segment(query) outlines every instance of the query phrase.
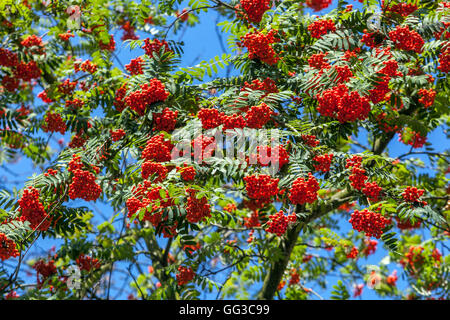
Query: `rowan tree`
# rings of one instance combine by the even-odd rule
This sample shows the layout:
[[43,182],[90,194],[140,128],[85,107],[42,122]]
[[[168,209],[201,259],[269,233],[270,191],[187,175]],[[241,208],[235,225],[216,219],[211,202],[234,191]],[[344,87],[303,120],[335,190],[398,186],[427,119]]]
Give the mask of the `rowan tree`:
[[[35,173],[16,190],[7,184],[0,193],[0,296],[9,299],[190,299],[209,297],[232,299],[346,299],[360,296],[366,286],[382,299],[447,299],[450,293],[448,243],[450,231],[447,132],[449,113],[450,2],[426,0],[346,1],[190,0],[163,0],[157,1],[101,0],[77,1],[5,0],[0,3],[0,92],[1,160],[5,170],[28,158]],[[181,62],[189,45],[181,40],[184,32],[201,24],[205,15],[218,14],[217,33],[223,44],[223,53],[187,67]],[[55,243],[51,251],[36,253],[36,248],[42,243]],[[382,249],[385,255],[374,264],[367,259]],[[135,57],[123,62],[124,50]],[[398,154],[401,145],[408,146],[407,152]]]

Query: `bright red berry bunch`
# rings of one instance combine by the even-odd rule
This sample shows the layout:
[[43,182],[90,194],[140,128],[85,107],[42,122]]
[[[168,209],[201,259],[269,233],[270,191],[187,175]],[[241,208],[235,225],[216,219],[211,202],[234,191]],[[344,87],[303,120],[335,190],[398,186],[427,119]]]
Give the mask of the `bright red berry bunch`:
[[340,123],[351,122],[358,120],[363,120],[367,118],[371,108],[369,101],[366,97],[361,97],[358,92],[354,91],[350,92],[345,84],[341,84],[337,86],[326,90],[321,95],[317,95],[318,103],[317,111],[323,116],[332,117],[338,119]]
[[332,2],[332,0],[306,0],[306,2],[307,6],[311,8],[315,11],[317,12],[326,8],[330,6]]
[[10,92],[13,92],[19,88],[20,81],[17,78],[8,76],[9,75],[5,75],[2,80],[1,83],[6,90]]
[[153,136],[152,138],[148,140],[145,148],[142,153],[142,158],[152,161],[161,162],[171,161],[171,152],[174,146],[170,140],[165,140],[164,136],[161,132],[161,134]]
[[114,106],[115,106],[117,111],[122,112],[124,108],[125,110],[126,105],[125,100],[124,101],[127,91],[127,86],[125,82],[120,88],[116,90],[114,100]]
[[380,186],[378,186],[377,182],[367,182],[364,187],[361,191],[368,197],[370,201],[377,202],[379,201],[379,196],[382,189]]
[[73,175],[72,182],[69,186],[69,196],[71,200],[75,199],[80,198],[86,201],[95,201],[101,196],[102,188],[96,182],[96,178],[94,174],[89,171],[79,169],[73,170]]
[[409,219],[403,220],[401,220],[397,217],[396,216],[397,226],[400,230],[409,230],[419,228],[421,224],[421,222],[422,221],[418,220],[413,224]]
[[270,121],[271,117],[274,113],[267,104],[263,103],[259,104],[261,105],[256,106],[252,106],[245,116],[246,120],[246,123],[247,127],[252,128],[260,129],[261,128],[269,121]]
[[173,111],[166,107],[161,113],[153,113],[154,129],[154,130],[161,131],[170,132],[174,130],[176,125],[178,113],[178,111]]
[[289,197],[290,201],[294,204],[299,204],[312,203],[317,200],[317,193],[320,189],[319,184],[315,177],[309,172],[308,175],[308,179],[306,180],[302,177],[297,178],[293,183],[292,188],[291,186]]
[[135,27],[131,25],[131,22],[129,21],[125,21],[121,26],[121,27],[124,31],[124,32],[121,38],[122,41],[131,40],[138,40],[139,38],[139,36],[135,34]]
[[148,57],[153,57],[153,52],[159,53],[162,47],[164,47],[165,52],[172,51],[169,46],[167,42],[165,40],[161,40],[161,41],[157,39],[151,40],[148,38],[144,40],[145,43],[143,47],[142,47],[145,51],[146,55],[150,56]]
[[241,91],[246,91],[244,90],[249,89],[263,91],[267,94],[274,93],[280,92],[279,91],[276,85],[275,81],[268,77],[262,81],[258,79],[253,80],[251,83],[245,82],[243,88],[242,86]]
[[208,205],[208,200],[206,196],[199,199],[197,199],[196,195],[198,191],[193,189],[187,189],[188,196],[187,200],[186,209],[187,214],[186,216],[187,220],[191,223],[196,223],[202,221],[211,216],[211,211],[209,203]]
[[231,130],[237,128],[241,129],[245,127],[246,126],[246,122],[244,118],[241,114],[234,114],[230,115],[222,115],[223,129],[224,130]]
[[147,161],[145,161],[142,165],[142,170],[141,174],[143,179],[147,179],[152,178],[152,182],[154,183],[158,183],[164,181],[167,176],[168,172],[168,169],[163,165],[157,162]]
[[356,210],[351,214],[351,218],[349,221],[352,225],[353,229],[358,230],[356,231],[360,232],[364,231],[367,236],[369,237],[373,236],[379,239],[383,232],[382,230],[389,224],[390,220],[381,215],[380,213],[368,211],[367,209],[361,210],[363,211]]
[[199,119],[200,119],[202,124],[202,128],[206,130],[215,128],[221,125],[222,123],[222,114],[216,109],[211,109],[203,108],[198,111],[197,115]]
[[366,171],[366,170],[358,166],[356,166],[352,168],[352,173],[349,177],[350,182],[351,180],[351,185],[354,189],[359,190],[361,190],[365,185],[365,181],[369,178],[365,175]]
[[[439,56],[439,65],[437,69],[444,73],[448,73],[450,70],[450,46],[445,47],[447,48],[443,48]],[[450,35],[450,32],[447,33]]]
[[407,25],[403,27],[402,26],[398,26],[393,30],[389,32],[389,38],[394,42],[397,49],[416,52],[417,53],[421,53],[423,50],[424,41],[422,37],[416,31],[408,29],[410,28]]
[[346,256],[348,260],[349,259],[353,259],[357,258],[357,257],[359,253],[358,249],[354,246],[353,246],[349,253],[348,252]]
[[436,92],[434,89],[430,88],[431,89],[419,89],[418,93],[420,97],[419,100],[419,102],[423,104],[425,108],[427,108],[433,105],[436,94]]
[[312,56],[308,59],[308,63],[310,67],[320,70],[324,68],[329,68],[330,66],[327,59],[325,58],[327,55],[327,53],[318,53],[311,55]]
[[268,175],[263,174],[261,175],[255,175],[247,176],[243,178],[246,185],[246,189],[247,195],[250,199],[254,199],[261,200],[265,202],[270,202],[270,197],[277,195],[279,191],[278,186],[279,179],[275,179]]
[[330,19],[320,19],[322,20],[317,20],[312,23],[308,26],[308,30],[311,34],[311,37],[318,39],[320,39],[323,35],[328,33],[328,31],[332,31],[332,32],[336,31],[336,28],[334,22]]
[[261,223],[259,217],[258,211],[253,211],[250,217],[245,217],[243,218],[244,222],[244,226],[250,229],[253,228],[262,226],[261,225]]
[[105,43],[101,41],[98,43],[101,50],[106,50],[112,52],[115,50],[115,40],[113,35],[110,35],[109,42]]
[[380,46],[382,41],[379,40],[382,40],[384,38],[383,36],[377,33],[373,32],[370,33],[365,31],[361,39],[361,42],[367,46],[371,48],[374,48]]
[[176,279],[178,283],[179,286],[185,285],[186,284],[193,280],[195,276],[195,272],[189,267],[181,266],[178,269],[178,274],[176,275]]
[[146,111],[148,106],[155,102],[165,101],[169,95],[169,92],[165,90],[165,87],[163,83],[157,79],[151,79],[149,83],[147,83],[140,85],[140,89],[130,93],[127,97],[124,98],[125,103],[133,110],[137,112],[140,116],[144,115]]
[[271,5],[271,0],[240,0],[240,3],[242,7],[245,11],[247,15],[249,21],[256,23],[260,23],[262,17],[266,11],[270,9]]
[[23,40],[21,41],[21,45],[26,48],[30,51],[34,53],[40,54],[44,53],[44,45],[42,41],[42,38],[35,35],[30,35]]
[[47,113],[45,118],[45,122],[42,127],[43,131],[46,132],[58,132],[62,134],[66,133],[66,125],[64,121],[59,113],[54,113],[48,112],[50,113]]
[[364,241],[365,247],[363,251],[364,256],[368,256],[373,254],[376,252],[377,248],[378,241],[373,239],[367,238]]
[[415,4],[405,3],[397,3],[399,4],[392,5],[388,10],[391,12],[393,12],[405,17],[411,14],[417,10],[418,8]]
[[12,257],[16,257],[19,256],[19,253],[16,247],[16,246],[15,242],[7,237],[4,233],[0,233],[0,259],[3,261],[8,259]]
[[33,187],[29,187],[24,190],[22,197],[18,201],[20,208],[21,216],[21,220],[30,222],[30,225],[33,230],[37,230],[44,231],[48,229],[50,225],[49,217],[46,212],[43,205],[39,199],[39,191]]
[[426,142],[427,141],[427,137],[426,136],[422,136],[419,132],[416,132],[408,128],[406,128],[399,133],[399,141],[404,142],[402,143],[410,145],[414,148],[422,148]]
[[315,135],[305,135],[307,134],[301,136],[301,137],[305,144],[311,147],[315,147],[319,145],[320,143],[320,142],[316,137]]
[[314,167],[316,171],[327,172],[330,170],[331,162],[332,164],[333,154],[323,154],[325,155],[320,155],[313,157],[315,158],[311,159],[319,164],[314,164]]
[[85,271],[89,272],[93,269],[98,269],[102,266],[97,258],[93,258],[87,255],[81,254],[80,255],[76,260],[76,262],[81,270],[85,270]]
[[289,162],[289,154],[283,145],[278,145],[273,148],[269,146],[257,146],[257,159],[258,165],[263,166],[268,166],[269,164],[273,165],[277,165],[280,169]]
[[129,64],[125,65],[126,70],[132,75],[144,74],[142,68],[144,61],[141,57],[137,57],[139,58],[132,59]]
[[416,188],[416,187],[409,186],[407,187],[406,187],[402,194],[403,199],[407,202],[411,202],[413,203],[418,201],[420,197],[424,194],[425,190]]
[[271,45],[277,41],[274,36],[278,32],[275,30],[271,30],[266,34],[253,29],[253,32],[249,32],[241,38],[244,46],[248,49],[249,55],[249,59],[258,59],[263,62],[269,65],[273,65],[279,61],[279,58],[274,50]]
[[195,168],[191,166],[187,166],[187,164],[185,164],[181,167],[178,167],[176,168],[179,173],[180,171],[181,178],[185,181],[190,181],[194,180],[195,176],[196,176],[196,172]]
[[87,60],[82,63],[81,63],[79,67],[82,71],[87,72],[92,74],[96,72],[97,70],[97,65],[93,63],[89,60]]
[[278,236],[282,236],[286,231],[290,223],[295,223],[297,218],[296,217],[295,213],[289,214],[291,215],[286,216],[283,211],[280,210],[278,213],[269,216],[270,221],[267,222],[267,226],[269,226],[265,229],[267,233],[268,232],[276,234]]
[[37,282],[39,288],[48,278],[57,273],[57,271],[54,260],[49,260],[47,263],[43,260],[37,260],[39,261],[35,262],[32,268],[36,270],[37,274]]

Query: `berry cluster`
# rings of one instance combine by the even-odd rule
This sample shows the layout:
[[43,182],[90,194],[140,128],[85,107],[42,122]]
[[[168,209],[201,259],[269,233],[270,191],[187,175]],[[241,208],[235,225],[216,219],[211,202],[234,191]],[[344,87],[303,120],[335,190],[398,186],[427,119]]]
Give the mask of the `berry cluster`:
[[[439,65],[437,69],[444,73],[448,73],[450,70],[450,46],[445,47],[447,48],[442,49],[442,50],[439,56]],[[450,32],[447,33],[450,35]]]
[[289,286],[290,285],[294,285],[299,283],[300,281],[300,276],[295,268],[292,268],[290,272]]
[[424,194],[425,190],[414,187],[409,186],[407,187],[406,187],[402,194],[403,199],[407,202],[412,202],[410,203],[418,202],[419,198]]
[[386,283],[391,286],[394,287],[396,286],[396,283],[398,279],[397,272],[397,270],[394,270],[392,274],[389,275],[386,279]]
[[174,146],[170,140],[165,140],[164,136],[161,132],[161,134],[153,136],[152,138],[148,140],[145,148],[142,153],[142,157],[146,160],[160,162],[165,162],[171,160],[171,152]]
[[126,132],[122,129],[119,129],[115,130],[111,130],[110,132],[112,139],[113,143],[114,142],[121,140],[126,134]]
[[2,80],[1,83],[6,90],[10,92],[13,92],[18,89],[20,83],[19,79],[5,75]]
[[261,225],[261,223],[259,217],[258,211],[254,210],[250,216],[251,217],[245,217],[243,218],[244,222],[244,226],[250,229],[253,228],[262,226]]
[[252,128],[260,129],[261,128],[271,119],[271,117],[274,113],[267,104],[263,103],[259,104],[261,105],[256,106],[252,106],[245,116],[246,118],[246,123],[247,127]]
[[242,86],[241,91],[246,91],[244,90],[249,89],[263,91],[266,93],[263,97],[265,97],[267,94],[280,92],[279,91],[276,85],[275,81],[268,77],[268,78],[262,81],[258,79],[253,80],[250,84],[247,82],[245,82],[243,88]]
[[237,128],[243,129],[246,126],[246,122],[242,115],[238,114],[234,114],[230,115],[222,115],[222,121],[224,125],[222,130],[231,130]]
[[250,32],[245,35],[241,38],[244,46],[248,49],[249,55],[249,59],[258,59],[265,63],[269,65],[273,65],[279,61],[279,59],[271,45],[277,41],[274,36],[277,31],[271,30],[266,34],[254,30],[252,33]]
[[349,92],[347,86],[341,84],[337,86],[326,90],[321,95],[317,95],[318,103],[317,111],[322,115],[338,119],[341,123],[359,120],[363,120],[367,118],[371,108],[369,101],[366,97],[361,97],[358,92],[355,91]]
[[156,183],[163,182],[166,178],[168,173],[168,169],[163,165],[157,162],[147,161],[145,161],[142,165],[142,178],[145,179],[152,178],[151,182]]
[[83,254],[79,254],[81,255],[76,259],[76,262],[81,270],[85,270],[85,271],[89,272],[93,269],[98,269],[102,266],[97,258],[93,258],[89,256]]
[[247,195],[250,199],[262,200],[264,202],[270,202],[270,197],[277,195],[279,191],[278,186],[279,179],[275,179],[271,178],[271,176],[263,174],[264,175],[255,175],[247,176],[243,178],[246,185],[246,189]]
[[318,53],[311,55],[312,56],[308,59],[308,63],[310,67],[320,70],[322,69],[326,69],[330,67],[329,63],[326,61],[329,61],[325,58],[327,55],[327,53]]
[[380,213],[368,211],[367,209],[361,210],[363,211],[356,210],[351,214],[351,218],[349,221],[352,225],[353,229],[358,230],[356,231],[360,232],[364,231],[368,237],[375,236],[373,237],[379,238],[383,232],[382,230],[389,224],[389,220],[384,217]]
[[405,220],[401,220],[397,217],[396,216],[397,226],[400,230],[409,230],[419,228],[421,224],[421,222],[422,221],[418,220],[413,224],[409,219]]
[[39,191],[33,187],[29,187],[24,190],[21,199],[17,200],[20,207],[21,216],[21,220],[28,221],[32,229],[35,230],[45,231],[49,228],[50,224],[49,217],[46,212],[43,205],[39,199]]
[[36,79],[40,77],[41,75],[41,71],[37,65],[35,61],[29,61],[28,63],[22,62],[16,65],[16,69],[14,71],[14,75],[18,78],[23,80],[24,81],[31,81],[32,79]]
[[110,35],[110,39],[109,42],[105,43],[101,41],[99,43],[99,48],[102,50],[106,50],[112,52],[115,50],[115,40],[113,35]]
[[186,216],[187,220],[191,223],[196,223],[202,221],[211,216],[211,211],[209,203],[208,205],[208,200],[206,196],[199,199],[197,199],[196,195],[198,191],[193,189],[187,189],[188,196],[187,200],[186,209],[187,214]]
[[19,253],[16,247],[16,246],[15,242],[7,237],[4,233],[0,233],[0,259],[3,261],[8,259],[12,257],[16,257],[19,256]]
[[190,181],[194,180],[195,176],[196,176],[196,172],[195,168],[191,166],[187,166],[187,164],[184,164],[183,167],[178,167],[176,168],[179,173],[180,171],[181,178],[185,181]]
[[95,201],[99,198],[102,191],[102,188],[95,182],[96,178],[94,174],[89,171],[79,169],[73,170],[73,175],[72,182],[69,186],[69,196],[71,200],[79,198],[83,199],[87,201]]
[[12,67],[16,66],[19,62],[18,55],[15,53],[9,50],[4,48],[0,48],[0,66],[11,67]]
[[137,58],[133,59],[132,59],[129,64],[125,65],[126,70],[132,75],[144,74],[142,68],[144,60],[140,57]]
[[127,91],[127,89],[126,84],[123,84],[120,88],[116,90],[115,95],[114,102],[114,106],[115,106],[117,111],[120,112],[122,112],[124,108],[125,110],[126,105],[125,100],[124,101]]
[[198,111],[197,115],[199,119],[200,119],[202,124],[202,128],[206,130],[215,128],[221,125],[222,123],[222,114],[216,109],[211,109],[203,108]]
[[292,188],[291,186],[289,197],[290,201],[294,204],[299,204],[312,203],[317,200],[317,193],[320,189],[319,184],[315,177],[309,172],[308,175],[308,179],[306,180],[302,177],[297,178],[293,183]]
[[359,253],[358,249],[354,246],[353,246],[349,253],[346,255],[347,259],[353,259],[357,258],[357,256]]
[[[90,60],[87,60],[85,61],[79,65],[79,67],[82,71],[93,74],[94,73],[97,71],[97,65],[93,64]],[[79,71],[77,70],[75,69],[75,71]],[[74,65],[77,66],[77,64]]]
[[121,27],[124,31],[124,32],[121,38],[122,41],[131,40],[138,40],[139,38],[140,37],[135,34],[135,27],[131,25],[130,21],[124,21],[126,22],[122,23]]
[[301,137],[305,144],[311,147],[315,147],[319,145],[320,143],[319,139],[318,141],[315,135],[307,135],[305,134],[301,136]]
[[365,31],[361,39],[361,42],[367,46],[371,48],[374,48],[380,46],[384,37],[384,36],[378,33],[374,32],[370,33]]
[[242,7],[246,13],[246,17],[247,17],[249,21],[256,23],[260,23],[262,17],[266,11],[270,9],[271,5],[271,0],[240,0],[240,3]]
[[379,201],[379,196],[382,189],[380,186],[378,186],[377,182],[367,182],[364,187],[361,191],[367,196],[370,201],[377,202]]
[[314,164],[314,167],[316,171],[327,172],[330,170],[330,166],[333,158],[333,154],[323,154],[325,155],[320,155],[316,156],[312,159],[313,161],[318,162],[318,164]]
[[151,40],[148,38],[144,40],[145,43],[143,47],[142,47],[145,51],[146,55],[150,56],[148,57],[153,57],[153,52],[156,52],[158,55],[162,47],[164,47],[164,52],[172,51],[169,46],[167,42],[165,40],[161,40],[161,41],[157,39]]
[[154,130],[161,131],[170,132],[174,130],[177,121],[178,111],[173,111],[166,107],[161,113],[153,113],[153,119],[155,126],[154,125]]
[[49,260],[46,264],[44,260],[37,260],[39,261],[35,262],[32,268],[36,270],[37,274],[37,281],[38,287],[42,286],[42,285],[48,278],[57,273],[57,271],[54,260]]
[[269,162],[272,166],[277,165],[280,169],[289,162],[289,154],[283,145],[278,145],[273,148],[269,146],[257,146],[257,155],[251,155],[251,157],[256,157],[258,165],[263,166],[269,166]]
[[66,125],[64,121],[59,113],[54,113],[51,112],[47,113],[45,118],[45,122],[42,126],[43,131],[46,132],[58,132],[62,134],[66,133]]
[[26,48],[28,52],[29,51],[33,53],[40,54],[44,53],[45,48],[43,42],[42,43],[42,38],[35,35],[30,35],[23,40],[21,41],[21,45]]
[[165,101],[169,95],[169,92],[165,90],[165,87],[163,83],[157,79],[151,79],[149,83],[147,83],[140,85],[140,89],[130,93],[127,97],[124,98],[125,103],[133,110],[137,112],[140,116],[144,115],[148,106],[155,102],[161,101]]
[[178,283],[179,286],[185,285],[186,284],[193,280],[193,279],[195,276],[195,272],[189,267],[180,266],[179,268],[178,266],[178,274],[176,275],[176,279]]
[[332,2],[332,0],[306,0],[306,5],[311,8],[316,12],[320,11],[330,6]]
[[194,159],[195,161],[200,163],[205,160],[211,157],[212,157],[213,154],[216,148],[216,141],[214,137],[209,137],[204,135],[200,135],[194,139],[191,143],[192,147],[194,151],[191,155]]
[[61,94],[66,95],[71,95],[75,89],[77,84],[77,81],[75,81],[71,82],[70,79],[66,79],[66,80],[59,84],[58,86],[58,90]]
[[422,37],[416,31],[408,29],[410,28],[407,25],[403,27],[402,26],[398,26],[393,30],[389,32],[389,37],[395,44],[396,48],[403,50],[416,52],[417,53],[421,53],[423,50],[424,41]]
[[405,17],[411,14],[417,10],[418,9],[417,5],[413,4],[401,3],[397,3],[399,4],[392,5],[388,10],[391,12],[393,12]]
[[419,89],[418,93],[420,97],[419,102],[424,105],[425,108],[428,108],[433,105],[436,94],[436,92],[434,89],[430,88],[431,89]]
[[282,236],[286,231],[290,223],[295,223],[297,218],[295,214],[296,213],[293,213],[287,216],[281,210],[277,213],[269,216],[270,221],[267,222],[268,227],[265,229],[267,233],[268,232],[276,234],[278,236]]
[[308,30],[311,34],[311,37],[318,39],[320,39],[323,35],[328,33],[328,31],[332,31],[332,32],[336,31],[336,28],[334,22],[330,19],[320,19],[322,20],[317,20],[312,23],[308,26]]
[[377,248],[378,241],[373,239],[367,238],[364,241],[365,247],[363,251],[364,256],[368,256],[373,254],[376,252]]
[[84,104],[85,104],[83,100],[76,98],[72,100],[67,100],[65,103],[65,107],[71,109],[75,110],[83,108]]
[[408,128],[403,129],[399,134],[399,141],[404,142],[402,143],[410,145],[414,148],[422,148],[426,142],[427,141],[427,137],[426,136],[422,136],[419,132],[416,132]]

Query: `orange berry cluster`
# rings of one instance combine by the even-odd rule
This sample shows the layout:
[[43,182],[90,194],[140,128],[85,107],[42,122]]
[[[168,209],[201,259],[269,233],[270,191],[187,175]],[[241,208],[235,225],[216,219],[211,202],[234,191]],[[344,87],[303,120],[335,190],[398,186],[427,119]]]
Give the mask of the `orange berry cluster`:
[[314,156],[313,161],[318,162],[318,164],[314,164],[314,167],[316,171],[327,172],[330,170],[330,166],[333,158],[333,154],[326,154],[322,155]]
[[191,223],[196,223],[202,221],[211,216],[211,211],[209,203],[208,205],[208,200],[206,196],[199,199],[196,198],[197,190],[191,189],[187,189],[188,197],[186,207],[187,217],[186,215],[187,220]]
[[40,202],[39,197],[39,191],[35,188],[30,186],[24,190],[22,197],[18,201],[20,208],[21,216],[21,220],[30,222],[30,225],[33,230],[37,230],[44,231],[48,229],[50,225],[50,221],[42,203]]
[[274,113],[267,104],[263,103],[259,104],[261,105],[256,106],[252,106],[246,115],[246,126],[250,128],[254,128],[259,129],[263,127],[271,118],[271,117]]
[[147,83],[140,85],[140,89],[130,93],[127,97],[124,98],[124,101],[130,108],[138,113],[138,115],[143,116],[146,111],[148,106],[155,102],[165,101],[169,95],[169,92],[165,90],[165,87],[163,83],[157,79],[151,79],[149,83]]
[[382,230],[389,224],[390,220],[387,219],[379,213],[375,212],[368,211],[367,209],[361,210],[363,211],[356,210],[351,214],[351,218],[349,221],[352,225],[353,229],[358,230],[356,231],[360,232],[364,231],[368,237],[375,236],[373,237],[379,238],[383,232]]
[[271,30],[266,34],[254,30],[253,32],[249,32],[241,38],[244,46],[247,47],[249,54],[249,59],[258,59],[263,62],[269,65],[273,65],[279,61],[279,59],[271,45],[277,41],[274,36],[277,31]]
[[167,168],[163,165],[159,163],[150,161],[145,161],[142,166],[142,178],[145,179],[152,177],[152,182],[155,183],[162,182],[167,176],[168,172]]
[[80,270],[84,270],[88,272],[92,270],[93,269],[98,269],[102,266],[97,258],[93,258],[87,255],[81,254],[80,255],[76,260],[76,264],[77,263],[80,269]]
[[240,3],[242,7],[245,11],[247,15],[248,20],[255,23],[260,23],[262,17],[266,11],[270,9],[271,5],[271,0],[240,0]]
[[294,212],[291,214],[287,216],[281,210],[277,213],[269,216],[270,221],[267,222],[268,227],[264,230],[267,232],[273,233],[277,235],[278,236],[282,236],[286,231],[290,223],[295,223],[297,218]]
[[168,108],[167,107],[161,112],[163,113],[153,113],[153,119],[155,126],[153,130],[170,132],[174,130],[177,121],[178,111],[172,111]]
[[409,186],[407,187],[406,187],[402,194],[403,199],[407,202],[417,202],[420,197],[424,194],[425,190],[414,187]]
[[161,134],[153,136],[152,138],[148,140],[145,148],[142,153],[142,157],[146,160],[160,162],[165,162],[171,160],[171,152],[174,146],[169,140],[165,140],[164,136],[161,132]]
[[291,186],[289,197],[290,201],[294,204],[299,204],[312,203],[317,200],[317,193],[320,188],[318,182],[314,176],[309,172],[308,175],[308,179],[306,180],[302,177],[297,178],[293,183],[292,188]]
[[394,43],[397,49],[416,52],[417,53],[421,53],[423,50],[424,41],[420,34],[413,30],[410,30],[408,25],[404,26],[398,26],[393,30],[389,32],[389,37]]
[[430,88],[431,89],[420,89],[418,92],[418,93],[420,97],[419,102],[423,104],[425,108],[427,108],[433,105],[436,94],[436,92],[434,89]]
[[278,186],[279,179],[274,179],[269,175],[262,174],[264,175],[255,175],[247,176],[243,178],[246,184],[246,188],[247,196],[251,199],[263,200],[265,202],[270,202],[270,197],[277,195],[279,191]]
[[142,47],[145,51],[146,55],[150,56],[148,57],[153,57],[153,52],[159,53],[159,52],[163,46],[165,51],[165,52],[172,51],[169,46],[167,42],[165,40],[161,40],[161,41],[157,39],[151,40],[148,38],[144,40],[144,46]]
[[180,171],[181,177],[184,181],[190,181],[194,180],[195,176],[196,176],[196,172],[195,168],[191,166],[187,166],[185,163],[182,167],[178,167],[176,168],[179,173]]
[[312,23],[308,26],[308,30],[311,34],[311,37],[318,39],[320,39],[323,35],[328,33],[328,31],[332,31],[332,32],[336,31],[336,28],[334,22],[330,19],[320,19],[322,20],[317,20]]
[[141,57],[137,57],[137,58],[131,60],[129,64],[125,65],[126,70],[132,75],[133,75],[143,74],[142,66],[144,61]]
[[73,159],[69,162],[69,166],[68,171],[72,173],[73,175],[71,184],[69,186],[69,197],[73,200],[79,198],[83,199],[86,201],[95,201],[101,196],[102,188],[96,183],[96,179],[95,175],[91,172],[83,169],[83,165],[79,156],[73,154]]
[[12,257],[16,257],[19,256],[19,253],[16,247],[16,246],[15,242],[7,237],[4,233],[0,233],[0,259],[3,261],[8,259]]
[[122,137],[126,135],[126,132],[122,129],[119,129],[112,131],[111,129],[110,133],[112,138],[113,143],[114,142],[118,141],[122,139]]

